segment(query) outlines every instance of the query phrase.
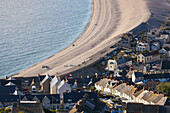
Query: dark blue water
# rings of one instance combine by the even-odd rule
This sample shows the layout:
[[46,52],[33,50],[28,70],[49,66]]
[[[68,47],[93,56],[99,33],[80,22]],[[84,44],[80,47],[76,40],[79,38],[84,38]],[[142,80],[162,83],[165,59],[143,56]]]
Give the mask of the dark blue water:
[[73,42],[83,33],[89,22],[91,17],[92,11],[92,0],[1,0],[0,3],[0,77],[4,77],[5,75],[9,76],[27,68],[55,54],[65,48]]

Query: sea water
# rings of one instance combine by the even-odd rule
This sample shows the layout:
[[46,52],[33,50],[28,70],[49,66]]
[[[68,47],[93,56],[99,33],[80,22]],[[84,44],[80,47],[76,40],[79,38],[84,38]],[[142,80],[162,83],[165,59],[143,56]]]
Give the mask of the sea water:
[[1,0],[0,3],[0,78],[4,77],[5,75],[9,76],[17,73],[44,60],[60,51],[68,46],[76,40],[83,33],[87,26],[91,18],[92,12],[92,6],[93,8],[92,0]]

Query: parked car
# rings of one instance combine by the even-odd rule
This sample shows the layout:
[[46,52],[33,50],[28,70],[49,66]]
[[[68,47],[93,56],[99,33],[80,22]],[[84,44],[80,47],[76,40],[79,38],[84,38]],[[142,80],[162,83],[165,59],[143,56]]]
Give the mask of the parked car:
[[49,69],[49,66],[42,66],[42,68]]

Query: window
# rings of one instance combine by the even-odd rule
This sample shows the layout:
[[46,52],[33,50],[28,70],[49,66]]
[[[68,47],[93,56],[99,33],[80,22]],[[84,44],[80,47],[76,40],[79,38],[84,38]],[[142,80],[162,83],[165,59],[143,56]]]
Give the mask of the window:
[[112,62],[110,62],[110,64],[115,64]]
[[68,99],[68,102],[72,102],[72,99]]
[[56,105],[53,105],[53,109],[56,109]]
[[47,108],[50,108],[50,104],[48,102],[47,104]]
[[43,103],[43,107],[46,107],[45,104],[46,103]]
[[57,105],[57,109],[60,109],[60,107],[61,106]]

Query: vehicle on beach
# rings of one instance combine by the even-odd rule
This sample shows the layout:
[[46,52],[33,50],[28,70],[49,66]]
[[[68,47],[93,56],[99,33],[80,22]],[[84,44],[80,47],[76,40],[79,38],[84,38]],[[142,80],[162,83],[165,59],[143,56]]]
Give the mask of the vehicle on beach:
[[42,66],[42,68],[49,69],[49,66]]
[[93,59],[89,57],[89,58],[86,59],[85,62],[90,61],[88,60],[92,60]]
[[115,48],[117,46],[114,45],[109,48]]
[[88,58],[84,61],[81,63],[86,65],[86,61],[87,63],[88,61],[93,59],[92,58],[88,57],[90,58]]
[[64,67],[72,67],[74,65],[64,65]]

